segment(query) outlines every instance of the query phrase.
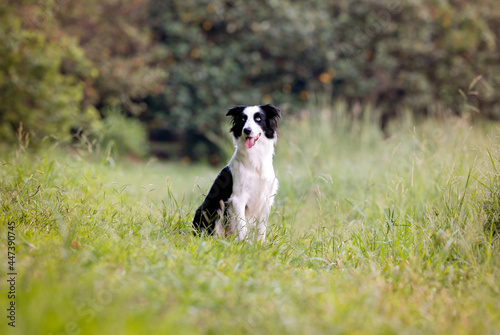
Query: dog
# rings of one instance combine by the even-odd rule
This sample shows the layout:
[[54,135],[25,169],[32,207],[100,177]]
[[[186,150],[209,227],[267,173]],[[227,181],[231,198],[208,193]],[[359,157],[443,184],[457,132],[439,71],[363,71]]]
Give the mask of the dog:
[[274,149],[278,139],[278,121],[282,116],[281,110],[270,104],[257,106],[237,106],[229,109],[226,115],[232,117],[230,133],[232,134],[235,151],[227,166],[223,168],[216,178],[209,192],[201,205],[197,210],[194,217],[193,224],[196,233],[204,233],[221,237],[230,235],[234,235],[237,241],[253,239],[260,242],[265,241],[267,222],[278,187],[278,183],[273,166]]

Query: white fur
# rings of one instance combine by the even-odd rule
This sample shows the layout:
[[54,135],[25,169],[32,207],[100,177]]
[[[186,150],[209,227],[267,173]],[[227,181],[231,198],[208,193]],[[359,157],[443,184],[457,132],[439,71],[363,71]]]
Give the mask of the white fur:
[[[244,240],[253,235],[257,241],[264,241],[266,232],[267,221],[278,189],[278,182],[273,167],[274,146],[277,140],[277,133],[273,139],[267,139],[259,125],[254,122],[253,115],[261,109],[257,106],[246,107],[243,112],[248,118],[244,128],[249,126],[252,130],[251,137],[257,136],[260,132],[260,137],[251,149],[245,147],[245,135],[233,139],[236,150],[229,163],[233,180],[233,191],[228,203],[231,217],[229,226],[232,234],[235,234],[238,241]],[[216,226],[216,234],[223,230],[218,222]]]

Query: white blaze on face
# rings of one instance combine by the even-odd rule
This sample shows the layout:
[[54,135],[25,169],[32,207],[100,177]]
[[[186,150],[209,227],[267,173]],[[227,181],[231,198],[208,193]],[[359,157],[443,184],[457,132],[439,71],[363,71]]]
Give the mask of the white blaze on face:
[[[243,127],[243,134],[242,134],[245,138],[245,146],[249,149],[253,147],[256,143],[262,134],[262,130],[259,125],[256,124],[254,117],[255,113],[260,111],[260,106],[251,106],[246,108],[243,112],[247,117],[247,119]],[[244,129],[249,129],[252,131],[248,135],[244,133]]]

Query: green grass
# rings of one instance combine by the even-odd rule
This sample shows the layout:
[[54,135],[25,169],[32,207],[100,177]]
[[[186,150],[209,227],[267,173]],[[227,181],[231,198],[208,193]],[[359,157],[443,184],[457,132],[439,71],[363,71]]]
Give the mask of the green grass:
[[[284,119],[275,161],[280,188],[270,221],[266,243],[258,244],[194,237],[190,232],[190,219],[218,171],[207,167],[150,161],[144,163],[76,150],[68,152],[53,148],[37,152],[15,148],[3,150],[0,173],[1,233],[0,249],[7,256],[7,222],[16,222],[16,296],[17,312],[16,329],[9,328],[4,315],[1,327],[11,334],[181,334],[193,333],[268,334],[393,334],[491,334],[500,332],[499,242],[483,228],[487,218],[483,204],[498,205],[491,197],[498,193],[498,124],[469,124],[461,120],[427,121],[415,126],[411,119],[394,125],[391,137],[384,139],[372,121],[368,110],[366,120],[352,121],[341,103],[332,108],[317,105],[314,114],[304,113],[301,117]],[[0,285],[0,303],[6,316],[8,288],[4,279]],[[2,279],[7,271],[7,257],[2,262]]]

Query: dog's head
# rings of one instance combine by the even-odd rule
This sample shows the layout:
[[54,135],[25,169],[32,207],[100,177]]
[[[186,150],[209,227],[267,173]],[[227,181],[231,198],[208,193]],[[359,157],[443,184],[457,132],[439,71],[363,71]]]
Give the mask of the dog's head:
[[237,141],[241,140],[247,149],[251,149],[255,144],[264,139],[276,140],[278,128],[278,120],[282,115],[280,109],[270,104],[257,106],[237,106],[230,109],[226,115],[232,117],[232,127],[230,131]]

